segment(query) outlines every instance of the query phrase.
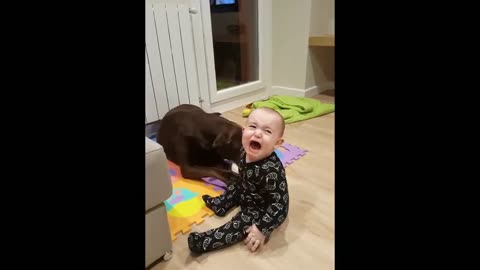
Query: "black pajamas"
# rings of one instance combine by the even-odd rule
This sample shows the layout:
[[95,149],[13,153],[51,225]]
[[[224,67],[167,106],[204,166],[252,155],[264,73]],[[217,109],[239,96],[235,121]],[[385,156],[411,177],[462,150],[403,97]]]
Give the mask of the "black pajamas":
[[242,157],[239,163],[239,173],[240,177],[238,181],[228,186],[224,194],[216,197],[211,197],[205,194],[203,198],[207,206],[218,216],[224,216],[233,208],[240,206],[241,210],[229,221],[225,224],[217,228],[201,233],[194,232],[189,234],[188,243],[190,250],[197,253],[201,253],[215,250],[232,245],[246,238],[248,234],[245,230],[253,224],[266,236],[269,237],[273,230],[282,224],[286,218],[288,213],[289,200],[288,195],[288,187],[284,167],[275,152],[266,158],[255,162],[245,163],[245,152],[242,151]]

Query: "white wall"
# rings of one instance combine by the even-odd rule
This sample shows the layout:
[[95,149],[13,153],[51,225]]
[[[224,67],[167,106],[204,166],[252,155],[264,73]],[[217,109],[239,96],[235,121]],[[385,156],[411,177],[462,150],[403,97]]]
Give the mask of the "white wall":
[[310,12],[311,0],[274,0],[272,3],[272,45],[272,87],[276,86],[289,88],[304,89],[305,83],[305,69],[307,61]]
[[317,92],[322,92],[327,90],[334,89],[335,85],[334,84],[334,66],[335,62],[334,55],[334,47],[311,47],[307,56],[305,88],[308,89],[316,88]]
[[334,87],[334,81],[333,66],[334,62],[333,53],[334,48],[310,48],[308,45],[308,37],[314,35],[318,35],[333,34],[332,30],[334,18],[334,0],[273,0],[272,6],[272,94],[284,94],[300,96],[311,96],[316,94],[320,91],[326,90]]
[[331,27],[334,17],[334,0],[311,0],[310,18],[309,31],[310,35],[315,36],[322,35],[333,34]]
[[[310,47],[307,57],[306,74],[305,88],[310,89],[314,87],[320,92],[334,88],[334,47]],[[333,35],[334,33],[334,0],[312,0],[310,19],[310,36]]]

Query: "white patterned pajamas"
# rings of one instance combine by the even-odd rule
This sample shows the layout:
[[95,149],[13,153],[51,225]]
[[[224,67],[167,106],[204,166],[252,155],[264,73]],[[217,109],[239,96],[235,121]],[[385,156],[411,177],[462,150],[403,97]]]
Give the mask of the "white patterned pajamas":
[[282,224],[287,217],[289,204],[288,187],[284,167],[274,151],[269,157],[259,161],[248,163],[245,162],[245,153],[242,151],[242,157],[239,163],[239,171],[240,179],[235,183],[228,186],[225,193],[217,197],[203,196],[206,205],[219,216],[223,216],[235,207],[240,206],[241,210],[230,221],[219,227],[202,233],[194,232],[189,235],[188,240],[188,244],[191,251],[197,253],[202,253],[226,247],[234,244],[246,238],[248,234],[245,230],[253,224],[266,236],[269,237],[273,230]]

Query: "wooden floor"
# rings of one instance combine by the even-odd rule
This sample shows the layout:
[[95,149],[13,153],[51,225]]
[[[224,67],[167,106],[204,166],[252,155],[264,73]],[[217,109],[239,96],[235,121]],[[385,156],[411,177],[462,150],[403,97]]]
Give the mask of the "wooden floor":
[[[253,254],[246,250],[243,243],[218,251],[205,254],[198,257],[192,257],[188,249],[186,235],[179,235],[173,243],[173,258],[167,262],[160,262],[152,268],[153,270],[168,269],[174,270],[187,269],[231,270],[260,269],[264,270],[293,269],[311,269],[334,270],[334,128],[335,112],[320,117],[287,125],[284,137],[285,141],[308,151],[306,155],[286,168],[290,199],[289,216],[282,226],[273,233],[270,240],[259,253]],[[193,231],[202,231],[222,225],[230,219],[239,209],[222,218],[214,216],[207,218],[202,224],[191,227]],[[243,107],[224,113],[225,117],[243,125],[245,119],[240,116]],[[334,103],[334,90],[314,97],[314,98],[326,103]]]

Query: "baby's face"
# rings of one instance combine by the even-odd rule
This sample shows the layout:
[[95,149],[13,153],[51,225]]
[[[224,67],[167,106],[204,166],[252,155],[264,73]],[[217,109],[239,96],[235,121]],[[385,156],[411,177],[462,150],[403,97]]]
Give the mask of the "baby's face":
[[271,113],[258,110],[254,110],[250,115],[247,121],[246,126],[243,130],[242,139],[242,144],[247,156],[248,162],[254,162],[267,157],[279,146],[283,143],[283,139],[281,137],[281,124],[277,116]]

